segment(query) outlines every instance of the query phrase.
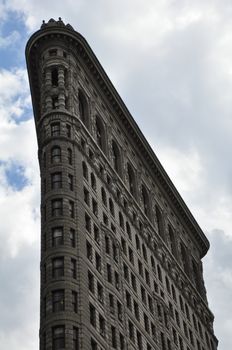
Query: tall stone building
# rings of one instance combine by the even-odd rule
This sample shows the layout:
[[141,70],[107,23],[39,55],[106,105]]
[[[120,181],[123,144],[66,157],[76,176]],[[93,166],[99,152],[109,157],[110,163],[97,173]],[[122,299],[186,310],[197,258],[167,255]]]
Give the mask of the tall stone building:
[[109,349],[130,350],[217,350],[217,342],[213,330],[213,315],[208,307],[202,272],[202,259],[209,247],[208,241],[161,165],[85,39],[68,24],[51,19],[48,23],[43,23],[40,30],[33,34],[27,43],[26,54],[39,149],[38,153],[41,176],[41,295],[40,350],[104,350]]

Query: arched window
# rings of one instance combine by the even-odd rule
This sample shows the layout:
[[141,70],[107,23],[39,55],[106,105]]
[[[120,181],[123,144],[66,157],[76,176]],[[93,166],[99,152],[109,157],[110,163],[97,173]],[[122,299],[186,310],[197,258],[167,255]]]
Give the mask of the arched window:
[[85,95],[79,90],[78,96],[79,108],[79,112],[81,121],[88,127],[89,125],[89,117],[88,104]]
[[162,215],[160,211],[160,210],[156,204],[155,208],[156,212],[156,216],[158,229],[158,234],[162,237],[164,238],[164,233],[163,220]]
[[130,192],[134,197],[136,193],[135,178],[135,174],[133,169],[131,165],[128,162],[127,167],[128,174],[129,190]]
[[97,116],[96,117],[96,140],[99,147],[100,147],[103,152],[105,152],[105,131],[103,123],[101,119]]
[[141,192],[142,198],[142,202],[143,210],[146,216],[149,217],[149,198],[147,190],[143,184],[142,186]]
[[171,251],[174,256],[176,256],[176,245],[174,233],[172,228],[170,224],[168,226],[169,238],[169,242]]
[[83,160],[82,165],[82,169],[84,178],[88,181],[88,169],[86,164]]
[[61,162],[61,148],[58,146],[54,146],[53,148],[52,146],[51,153],[51,163],[57,163]]
[[121,173],[121,156],[120,151],[118,146],[114,140],[112,140],[112,153],[113,167],[116,172],[120,175]]

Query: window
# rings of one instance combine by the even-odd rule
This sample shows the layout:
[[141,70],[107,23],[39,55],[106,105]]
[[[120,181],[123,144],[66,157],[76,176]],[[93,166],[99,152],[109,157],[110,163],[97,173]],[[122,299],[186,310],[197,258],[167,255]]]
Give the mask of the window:
[[69,174],[68,175],[68,186],[70,191],[73,191],[73,175]]
[[151,332],[150,331],[149,325],[149,321],[148,317],[144,312],[144,326],[147,333]]
[[95,122],[96,130],[96,140],[98,145],[104,153],[105,151],[105,131],[103,123],[101,119],[97,116],[96,117],[96,124]]
[[[52,109],[58,109],[59,107],[59,100],[57,95],[53,95],[55,96],[52,96]],[[54,136],[53,134],[52,136]]]
[[139,308],[138,304],[134,299],[134,313],[137,320],[140,321]]
[[58,122],[54,123],[51,123],[51,136],[59,136],[60,134],[60,123]]
[[52,246],[56,246],[63,245],[64,241],[63,232],[63,227],[54,227],[56,228],[52,228]]
[[169,243],[171,251],[174,256],[176,256],[176,246],[174,232],[170,224],[168,225],[169,239]]
[[96,191],[96,179],[94,174],[92,172],[91,175],[91,186],[94,191]]
[[183,313],[184,311],[184,305],[183,300],[181,295],[179,295],[179,299],[180,307],[182,311]]
[[111,198],[109,198],[109,207],[111,215],[114,216],[115,215],[114,210],[114,204]]
[[72,291],[72,308],[73,312],[77,313],[77,293],[76,291]]
[[154,311],[152,297],[151,299],[150,295],[148,295],[148,302],[149,310],[152,314],[153,312]]
[[71,126],[68,124],[66,124],[66,134],[69,139],[71,136]]
[[112,283],[112,276],[111,265],[107,264],[107,279],[109,283]]
[[52,57],[57,55],[57,49],[50,49],[49,52],[49,56]]
[[76,244],[75,243],[75,230],[71,228],[70,227],[69,235],[71,248],[72,246],[74,248]]
[[109,236],[105,236],[105,252],[108,254],[110,254],[110,241]]
[[99,314],[99,326],[100,334],[104,339],[105,335],[105,320],[102,315]]
[[182,265],[186,274],[190,273],[189,272],[188,261],[187,252],[187,248],[183,245],[185,244],[181,243],[180,246],[181,253]]
[[135,196],[136,191],[135,180],[135,174],[133,169],[131,165],[128,162],[127,166],[128,180],[129,190],[132,195]]
[[105,190],[102,186],[101,191],[102,202],[107,208],[107,199]]
[[157,265],[157,269],[158,277],[160,281],[161,283],[162,281],[162,273],[161,269],[159,265]]
[[91,220],[88,214],[86,212],[85,215],[85,227],[88,232],[91,233]]
[[123,216],[121,212],[119,212],[119,223],[120,227],[124,230],[124,220]]
[[141,284],[141,296],[142,302],[146,305],[147,304],[146,293],[144,288]]
[[148,286],[150,286],[150,277],[149,273],[145,268],[145,279]]
[[63,200],[61,199],[54,199],[54,201],[53,199],[51,203],[52,205],[52,216],[59,216],[63,215]]
[[89,305],[90,317],[90,322],[92,326],[96,328],[96,310],[94,306],[90,303]]
[[142,341],[142,337],[141,333],[137,330],[136,334],[137,332],[137,340],[138,350],[142,350],[143,348]]
[[122,250],[125,256],[126,254],[127,256],[127,248],[125,239],[122,237],[121,238],[121,242]]
[[132,240],[131,231],[131,230],[130,226],[128,222],[126,222],[126,231],[129,239]]
[[94,238],[97,244],[100,244],[100,234],[99,229],[94,223]]
[[116,328],[113,326],[111,326],[111,338],[112,342],[110,343],[112,343],[112,347],[116,349],[117,347],[116,331]]
[[117,300],[117,305],[118,317],[119,321],[122,321],[122,304],[118,301]]
[[180,327],[180,323],[179,312],[178,314],[177,310],[175,310],[175,317],[177,325]]
[[129,260],[132,265],[134,265],[134,260],[133,251],[129,246],[129,251],[128,249],[129,253]]
[[129,335],[130,340],[133,342],[135,341],[134,330],[134,326],[130,320],[128,320]]
[[82,91],[79,90],[78,96],[79,108],[79,112],[81,121],[88,127],[88,122],[89,117],[88,104],[85,96]]
[[72,218],[74,218],[74,202],[73,201],[69,201],[69,216]]
[[126,279],[129,283],[129,271],[128,267],[124,262],[123,267],[124,271],[124,275],[125,281]]
[[136,278],[134,274],[131,272],[131,282],[133,290],[136,292],[137,290]]
[[127,290],[126,292],[126,304],[128,309],[132,310],[132,305],[131,296],[129,292]]
[[64,311],[64,290],[56,290],[52,292],[52,304],[53,312],[54,312]]
[[170,284],[168,277],[167,276],[165,277],[166,287],[169,294],[171,293]]
[[51,72],[51,74],[52,86],[57,87],[58,85],[58,70],[57,68],[53,68]]
[[96,267],[97,270],[100,274],[102,272],[101,261],[101,257],[100,256],[97,252],[95,253]]
[[141,194],[142,204],[142,208],[144,212],[144,213],[148,218],[149,216],[149,198],[147,190],[144,185],[142,185]]
[[114,297],[110,292],[109,294],[109,299],[110,313],[114,314]]
[[51,153],[51,163],[57,163],[61,162],[61,148],[58,146],[54,146],[53,148],[52,146]]
[[155,206],[156,216],[157,221],[158,233],[159,235],[164,238],[164,233],[163,220],[161,212],[157,205]]
[[86,164],[83,160],[82,165],[83,176],[88,182],[88,169]]
[[59,257],[57,258],[53,258],[52,261],[52,273],[53,277],[57,278],[63,276],[64,276],[64,259],[63,257]]
[[147,262],[147,252],[146,248],[144,244],[142,244],[142,248],[143,256],[146,262]]
[[97,216],[98,216],[98,205],[95,199],[93,197],[92,199],[92,210],[94,215]]
[[97,350],[97,342],[91,338],[91,350]]
[[162,350],[166,350],[165,339],[164,334],[165,333],[161,332],[161,340]]
[[171,289],[172,287],[172,296],[175,302],[176,300],[176,294],[175,287],[172,285]]
[[52,332],[52,336],[53,350],[57,350],[64,349],[65,347],[65,327],[63,326],[55,326],[57,327],[53,327]]
[[51,174],[51,188],[54,189],[58,189],[62,188],[62,174],[61,172],[58,172]]
[[124,337],[120,332],[120,350],[125,350],[125,344]]
[[73,350],[79,350],[79,332],[78,328],[74,327],[73,328]]
[[115,286],[118,291],[120,288],[119,279],[119,275],[117,271],[116,270],[114,274],[115,280]]
[[71,277],[75,279],[76,279],[76,260],[75,259],[71,259]]
[[67,150],[67,156],[68,164],[71,165],[72,165],[72,151],[69,147]]
[[98,299],[102,304],[103,302],[103,287],[98,281],[97,286]]
[[119,174],[121,173],[121,158],[120,151],[118,146],[114,140],[112,140],[112,155],[113,167],[115,171]]
[[88,273],[88,287],[92,294],[93,293],[94,295],[94,276],[89,270]]
[[135,237],[136,241],[136,248],[139,252],[141,248],[140,247],[140,241],[138,236],[136,233]]

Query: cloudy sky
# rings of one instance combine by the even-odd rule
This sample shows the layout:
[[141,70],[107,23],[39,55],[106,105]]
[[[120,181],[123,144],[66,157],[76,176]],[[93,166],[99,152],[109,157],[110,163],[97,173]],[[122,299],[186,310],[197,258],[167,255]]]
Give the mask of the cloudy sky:
[[171,178],[210,241],[212,247],[204,260],[204,271],[210,307],[215,315],[215,332],[220,342],[219,350],[232,350],[232,231],[232,163],[231,159],[232,139],[232,0],[97,0],[63,0],[0,0],[0,233],[0,350],[38,350],[39,306],[39,172],[37,158],[37,147],[24,54],[24,47],[30,35],[39,28],[43,19],[62,17],[65,23],[69,22],[74,28],[84,35]]

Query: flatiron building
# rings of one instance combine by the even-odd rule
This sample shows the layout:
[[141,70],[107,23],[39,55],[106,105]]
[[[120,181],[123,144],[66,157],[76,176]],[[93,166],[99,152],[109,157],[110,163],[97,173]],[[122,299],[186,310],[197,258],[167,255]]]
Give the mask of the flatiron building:
[[41,178],[41,271],[40,350],[178,350],[217,350],[217,341],[213,329],[213,316],[208,306],[202,271],[202,260],[209,248],[209,242],[171,181],[85,39],[68,24],[51,19],[32,35],[27,44],[26,56],[38,143],[38,154]]

